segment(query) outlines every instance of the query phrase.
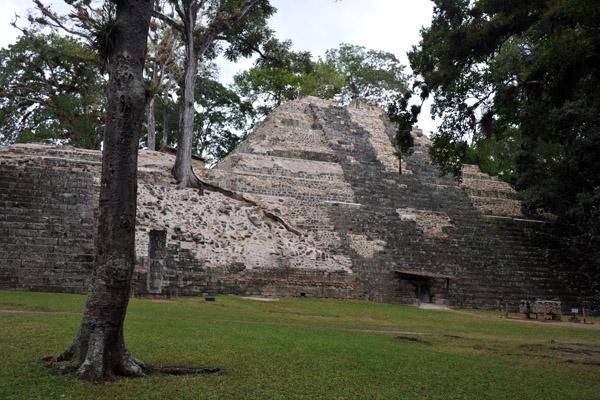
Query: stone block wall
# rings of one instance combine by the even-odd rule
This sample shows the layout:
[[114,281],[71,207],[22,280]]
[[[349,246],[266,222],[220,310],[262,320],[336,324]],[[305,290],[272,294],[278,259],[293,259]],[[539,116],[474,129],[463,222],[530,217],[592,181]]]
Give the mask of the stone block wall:
[[[350,299],[366,299],[364,293],[352,274],[342,270],[334,271],[311,269],[286,268],[276,265],[259,268],[247,268],[243,262],[232,263],[224,267],[212,265],[204,261],[191,250],[183,249],[175,242],[166,247],[160,279],[162,283],[161,295],[204,296],[228,295],[274,297],[304,297]],[[147,289],[144,282],[148,282],[154,260],[149,257],[139,257],[134,286],[136,293],[146,293]]]
[[[521,298],[561,297],[566,305],[588,301],[588,307],[597,307],[598,288],[587,276],[597,274],[589,261],[586,267],[578,268],[557,258],[563,241],[549,220],[527,220],[523,218],[513,189],[507,184],[482,173],[474,166],[466,166],[464,183],[459,184],[446,177],[441,177],[429,160],[428,149],[432,142],[417,134],[414,155],[402,160],[402,175],[398,174],[398,160],[394,158],[391,143],[395,131],[380,109],[360,101],[345,107],[309,98],[287,105],[284,115],[275,111],[241,147],[206,177],[217,182],[230,182],[227,174],[244,177],[244,185],[230,187],[267,203],[267,196],[286,200],[283,212],[297,228],[306,230],[306,235],[328,239],[319,242],[325,251],[349,256],[354,279],[370,300],[397,303],[416,303],[415,282],[400,276],[397,270],[412,271],[415,279],[429,274],[431,301],[465,307],[500,308],[507,302],[516,306]],[[282,140],[282,126],[287,125],[310,130],[311,143],[291,135]],[[304,187],[318,188],[327,183],[332,191],[320,188],[308,203],[302,199]],[[446,281],[432,276],[450,276],[448,292],[450,298],[446,299]],[[347,198],[327,198],[342,188]],[[560,277],[566,274],[579,284],[570,284]],[[312,148],[310,154],[301,153],[308,147]],[[271,184],[268,194],[263,188]],[[281,186],[282,177],[286,178],[286,184]],[[312,223],[303,223],[312,216]]]
[[[525,219],[510,186],[481,173],[475,166],[465,166],[465,180],[460,184],[440,175],[428,158],[429,139],[415,132],[415,153],[398,161],[391,143],[395,131],[382,110],[360,101],[343,108],[330,101],[308,98],[284,104],[270,115],[235,151],[212,170],[195,165],[197,176],[220,191],[174,190],[171,177],[172,155],[144,151],[140,152],[136,251],[138,262],[134,276],[135,293],[165,296],[176,291],[181,295],[301,296],[366,300],[413,305],[425,300],[450,306],[501,309],[507,301],[515,311],[521,299],[560,297],[566,309],[583,305],[592,312],[600,310],[599,254],[564,227],[557,226],[551,219]],[[11,250],[6,262],[0,261],[0,284],[3,288],[74,291],[86,280],[91,266],[94,199],[100,176],[100,152],[30,145],[0,148],[0,170],[6,190],[0,210],[1,249]],[[39,220],[62,210],[66,211],[53,219],[60,233],[73,226],[73,238],[48,237]],[[63,244],[65,239],[81,239],[79,270]],[[19,190],[27,190],[29,198],[49,196],[51,200],[30,203],[26,211],[19,211]],[[14,170],[37,181],[36,186],[18,186]],[[91,219],[76,225],[72,218],[84,214]],[[22,242],[32,243],[39,240],[26,255]],[[161,244],[156,252],[149,249],[158,239]],[[60,182],[58,187],[45,182]],[[78,196],[62,201],[71,194]]]
[[30,167],[0,164],[0,288],[7,289],[77,293],[85,293],[91,276],[93,257],[93,232],[94,226],[93,201],[94,191],[92,174],[84,172],[68,170]]

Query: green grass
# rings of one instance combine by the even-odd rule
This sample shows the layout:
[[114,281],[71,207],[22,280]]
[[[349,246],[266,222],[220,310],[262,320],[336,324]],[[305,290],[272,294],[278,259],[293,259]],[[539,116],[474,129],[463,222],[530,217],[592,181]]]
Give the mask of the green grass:
[[85,296],[0,291],[0,310],[14,310],[19,312],[0,312],[0,399],[63,399],[73,398],[96,399],[319,399],[600,399],[600,330],[498,319],[500,312],[459,313],[427,310],[368,302],[303,299],[285,299],[273,302],[262,302],[230,297],[218,297],[215,303],[194,298],[167,301],[131,300],[125,327],[126,342],[135,355],[153,366],[204,366],[222,368],[221,374],[192,376],[155,375],[144,379],[124,379],[112,384],[81,384],[75,378],[51,375],[40,360],[43,356],[58,355],[75,335],[85,302]]

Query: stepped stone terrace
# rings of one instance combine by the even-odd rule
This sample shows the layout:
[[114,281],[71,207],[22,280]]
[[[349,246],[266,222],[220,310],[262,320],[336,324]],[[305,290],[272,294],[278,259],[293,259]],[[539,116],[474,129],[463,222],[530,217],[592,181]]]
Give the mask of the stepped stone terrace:
[[[205,190],[175,190],[170,173],[174,155],[140,150],[136,244],[137,264],[134,276],[135,294],[165,296],[176,291],[181,295],[299,296],[366,300],[402,304],[434,303],[459,307],[502,308],[507,302],[516,312],[521,299],[560,298],[565,309],[586,304],[589,311],[599,310],[598,250],[589,249],[550,219],[523,217],[513,188],[480,172],[476,166],[465,166],[462,184],[441,176],[428,158],[429,139],[415,129],[415,153],[399,162],[392,144],[394,129],[382,110],[361,100],[344,107],[330,101],[309,97],[283,104],[263,121],[235,151],[210,170],[195,160],[194,171],[207,184]],[[101,161],[101,152],[33,144],[1,147],[0,155],[0,288],[84,293],[91,276]]]

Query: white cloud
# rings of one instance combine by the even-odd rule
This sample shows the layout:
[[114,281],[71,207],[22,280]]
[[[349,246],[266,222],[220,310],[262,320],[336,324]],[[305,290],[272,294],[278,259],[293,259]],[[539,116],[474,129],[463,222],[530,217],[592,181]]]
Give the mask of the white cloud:
[[19,35],[19,31],[11,25],[15,18],[15,13],[21,11],[21,8],[18,6],[16,1],[7,0],[3,0],[0,6],[0,47],[4,48],[11,44],[15,42],[18,35]]

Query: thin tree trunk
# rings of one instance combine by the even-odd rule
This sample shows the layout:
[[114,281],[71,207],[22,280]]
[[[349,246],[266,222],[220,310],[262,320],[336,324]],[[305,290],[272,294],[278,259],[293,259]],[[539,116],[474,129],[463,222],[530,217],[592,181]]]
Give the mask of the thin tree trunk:
[[195,107],[194,109],[195,100],[194,95],[195,83],[198,67],[198,54],[195,48],[193,34],[191,23],[186,26],[190,29],[186,33],[185,41],[186,59],[184,67],[184,78],[180,114],[180,119],[176,158],[172,173],[176,180],[179,188],[192,187],[198,187],[200,182],[193,172],[191,163],[194,119]]
[[150,100],[147,106],[147,125],[148,145],[148,149],[153,151],[156,150],[155,137],[156,139],[155,118],[154,111],[155,97],[153,96]]
[[52,365],[56,369],[64,370],[70,364],[81,379],[89,381],[109,379],[116,375],[139,376],[144,374],[144,364],[131,355],[124,342],[123,327],[130,291],[131,280],[135,261],[135,228],[137,181],[137,150],[145,109],[145,92],[143,74],[147,36],[153,0],[119,0],[117,4],[116,19],[118,26],[114,48],[109,59],[110,72],[101,182],[99,223],[95,254],[93,275],[81,324],[74,340]]
[[171,84],[171,79],[169,79],[166,86],[164,95],[163,100],[164,107],[163,118],[163,133],[160,144],[160,149],[168,145],[168,128],[169,108],[168,110],[169,102],[169,92]]

